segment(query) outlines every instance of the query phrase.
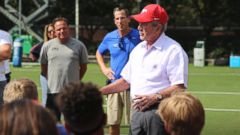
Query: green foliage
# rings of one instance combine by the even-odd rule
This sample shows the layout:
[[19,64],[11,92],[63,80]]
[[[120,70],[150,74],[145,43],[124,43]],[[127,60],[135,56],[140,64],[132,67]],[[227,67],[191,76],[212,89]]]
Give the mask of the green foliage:
[[[216,48],[221,47],[225,49],[226,53],[230,54],[231,50],[239,53],[239,47],[240,42],[239,37],[240,17],[240,7],[239,9],[240,1],[238,0],[183,0],[179,1],[173,0],[161,0],[160,3],[168,12],[170,19],[168,24],[169,28],[183,28],[182,31],[173,30],[170,36],[179,41],[187,52],[191,52],[196,40],[206,40],[206,52],[208,53],[213,52]],[[95,51],[100,41],[94,40],[94,35],[98,34],[97,31],[102,29],[109,31],[115,29],[112,11],[115,6],[124,6],[128,8],[131,14],[139,13],[142,8],[148,4],[157,2],[154,0],[142,0],[141,3],[137,3],[136,0],[79,0],[79,5],[80,7],[79,12],[80,16],[79,17],[81,28],[80,34],[80,39],[86,43],[91,54],[95,53]],[[48,11],[49,13],[47,17],[37,22],[32,25],[33,29],[38,33],[42,33],[43,26],[48,23],[54,18],[60,16],[66,17],[73,26],[75,22],[75,0],[50,0]],[[26,15],[35,11],[36,7],[32,0],[22,0],[23,4],[23,13]],[[0,13],[0,18],[2,18],[0,22],[0,28],[7,30],[13,26],[13,23],[9,23],[9,20]],[[222,29],[214,32],[218,32],[222,35],[217,38],[212,37],[213,32],[217,27]],[[10,0],[13,6],[17,7],[18,5],[17,0]],[[1,0],[0,5],[3,6],[5,0]],[[188,30],[192,28],[192,32]],[[194,32],[197,28],[198,32]]]
[[161,5],[165,8],[168,13],[170,18],[169,23],[170,26],[194,26],[199,25],[199,21],[198,16],[196,11],[191,7],[192,5],[191,1],[187,0],[179,1],[170,0],[168,1],[161,1]]

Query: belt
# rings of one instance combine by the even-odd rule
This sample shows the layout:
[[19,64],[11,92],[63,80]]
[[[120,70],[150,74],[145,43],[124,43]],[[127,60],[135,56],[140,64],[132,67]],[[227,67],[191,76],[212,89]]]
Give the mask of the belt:
[[[160,103],[156,103],[152,105],[148,108],[145,110],[149,110],[158,109],[158,107]],[[132,109],[134,109],[133,107]],[[133,105],[133,102],[132,103]]]

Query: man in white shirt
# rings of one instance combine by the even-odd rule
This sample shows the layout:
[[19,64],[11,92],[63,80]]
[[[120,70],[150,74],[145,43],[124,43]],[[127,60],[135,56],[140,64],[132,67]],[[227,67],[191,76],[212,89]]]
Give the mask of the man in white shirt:
[[123,69],[121,73],[122,78],[113,83],[103,87],[100,91],[104,94],[114,93],[119,92],[131,87],[131,97],[133,100],[131,120],[131,127],[130,134],[135,135],[162,135],[166,134],[164,128],[163,123],[159,116],[156,115],[156,111],[159,103],[162,99],[169,96],[174,92],[183,90],[187,88],[188,74],[188,56],[178,42],[165,35],[164,31],[165,31],[168,19],[168,16],[164,8],[156,4],[150,4],[145,7],[140,14],[134,15],[131,17],[139,23],[138,29],[140,34],[140,39],[144,41],[140,43],[133,49],[130,55],[129,60],[125,67]]
[[8,64],[8,60],[11,56],[11,51],[12,39],[9,33],[5,31],[1,30],[0,31],[0,105],[3,104],[3,91],[6,84],[7,83],[5,75],[6,72],[5,63]]

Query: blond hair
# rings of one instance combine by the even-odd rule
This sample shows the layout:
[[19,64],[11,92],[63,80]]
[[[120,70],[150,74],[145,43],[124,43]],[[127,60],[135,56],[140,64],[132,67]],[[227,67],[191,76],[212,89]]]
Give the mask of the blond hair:
[[185,92],[180,92],[174,94],[168,98],[164,99],[160,104],[157,112],[160,116],[161,118],[164,122],[166,128],[171,135],[200,135],[200,134],[205,122],[205,114],[204,109],[201,103],[197,98],[190,94]]
[[54,28],[53,24],[50,23],[50,24],[45,25],[44,30],[44,42],[45,42],[51,39],[50,38],[49,36],[48,38],[48,29],[50,26]]
[[35,83],[31,80],[26,78],[22,78],[22,79],[13,80],[9,82],[6,86],[4,90],[3,97],[4,103],[11,102],[15,100],[26,99],[38,100],[38,96],[37,87]]

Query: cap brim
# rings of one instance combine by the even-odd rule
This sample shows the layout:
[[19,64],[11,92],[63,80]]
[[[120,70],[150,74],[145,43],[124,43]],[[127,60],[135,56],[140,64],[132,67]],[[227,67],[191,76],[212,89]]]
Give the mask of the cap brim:
[[146,17],[146,15],[144,14],[139,14],[135,15],[132,15],[131,18],[133,18],[135,20],[140,23],[144,23],[153,21],[152,18]]

